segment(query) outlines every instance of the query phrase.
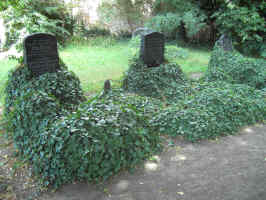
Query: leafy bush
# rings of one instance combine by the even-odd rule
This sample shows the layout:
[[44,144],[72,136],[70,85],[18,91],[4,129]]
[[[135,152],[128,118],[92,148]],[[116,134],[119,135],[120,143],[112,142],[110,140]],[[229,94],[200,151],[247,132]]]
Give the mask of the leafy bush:
[[41,1],[35,0],[24,0],[13,4],[3,11],[1,14],[4,20],[6,28],[7,39],[7,43],[4,47],[9,48],[13,44],[15,44],[17,49],[20,51],[22,50],[22,42],[25,36],[33,33],[40,32],[46,32],[54,34],[59,42],[63,44],[66,39],[73,33],[74,26],[74,22],[72,17],[64,2],[56,0]]
[[259,89],[266,87],[266,61],[262,59],[255,59],[247,58],[236,52],[227,52],[223,50],[223,49],[216,45],[213,50],[207,71],[205,75],[206,79],[209,81],[223,80],[232,83],[247,84],[250,86],[255,87]]
[[169,101],[173,101],[176,99],[183,98],[185,92],[190,89],[186,84],[186,79],[181,69],[177,64],[173,63],[164,63],[157,67],[148,67],[144,64],[142,60],[136,57],[134,57],[131,62],[128,71],[125,73],[123,81],[123,88],[128,91],[136,93],[140,95],[148,96],[165,100]]
[[225,8],[227,9],[221,9],[215,13],[212,17],[216,17],[216,23],[221,32],[225,33],[226,32],[232,35],[235,40],[241,45],[244,53],[250,53],[248,54],[254,53],[255,55],[260,53],[260,47],[261,49],[264,41],[265,44],[265,37],[266,31],[265,27],[266,25],[264,11],[266,7],[266,2],[258,2],[250,3],[249,1],[243,2],[240,1],[235,3],[241,5],[235,5],[233,2],[230,7]]
[[175,39],[176,37],[177,32],[181,24],[182,18],[181,14],[167,13],[164,15],[157,15],[151,18],[145,25],[147,27],[157,31],[162,32],[165,36],[167,38],[171,39]]
[[212,83],[207,83],[202,85],[198,85],[195,87],[198,91],[175,104],[172,105],[164,109],[153,118],[150,123],[154,125],[154,130],[160,130],[161,133],[173,136],[181,135],[186,139],[193,142],[202,139],[207,139],[236,132],[240,127],[262,121],[266,119],[266,95],[262,92],[246,85],[234,85],[223,82],[216,82]]
[[8,122],[8,127],[12,134],[15,146],[19,151],[21,158],[30,162],[34,173],[40,177],[40,181],[46,185],[51,185],[58,187],[64,183],[82,179],[93,181],[105,179],[124,168],[133,167],[151,154],[160,149],[159,140],[159,135],[155,132],[151,132],[147,121],[150,117],[160,106],[160,102],[144,97],[139,97],[135,95],[124,95],[118,91],[110,92],[104,96],[96,97],[91,99],[87,102],[82,103],[84,100],[79,84],[79,80],[71,73],[64,68],[56,73],[50,73],[42,75],[36,78],[32,77],[28,69],[24,66],[20,66],[15,70],[10,73],[6,89],[5,116]]

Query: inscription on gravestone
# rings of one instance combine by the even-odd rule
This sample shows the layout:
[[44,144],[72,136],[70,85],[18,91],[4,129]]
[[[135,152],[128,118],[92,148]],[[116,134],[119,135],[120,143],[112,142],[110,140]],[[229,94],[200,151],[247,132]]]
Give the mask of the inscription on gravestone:
[[164,35],[158,32],[151,32],[153,33],[149,33],[142,35],[141,43],[140,56],[144,63],[149,67],[154,67],[158,66],[164,62],[164,44],[165,42]]
[[59,59],[57,47],[57,42],[56,38],[52,35],[44,33],[38,33],[29,36],[25,38],[24,43],[24,61],[25,65],[29,68],[31,72],[34,76],[38,76],[43,74],[46,73],[52,72],[56,72],[57,69],[59,69]]

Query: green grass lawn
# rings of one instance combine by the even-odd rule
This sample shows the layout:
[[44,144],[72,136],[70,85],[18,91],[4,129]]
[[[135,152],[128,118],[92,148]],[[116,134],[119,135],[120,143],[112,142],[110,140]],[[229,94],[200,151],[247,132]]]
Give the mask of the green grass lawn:
[[128,51],[128,47],[127,43],[123,42],[117,42],[114,46],[110,47],[96,47],[98,46],[91,47],[87,45],[81,45],[78,47],[71,45],[64,49],[60,51],[60,56],[66,64],[70,70],[76,73],[79,77],[81,81],[83,89],[87,92],[93,92],[97,91],[102,88],[104,81],[108,79],[114,80],[118,80],[123,74],[123,72],[127,70],[128,66],[128,60],[130,56],[130,51]]
[[[123,74],[128,68],[128,61],[133,55],[128,41],[119,41],[114,43],[110,47],[98,46],[95,45],[91,46],[90,43],[78,43],[80,44],[71,43],[65,48],[59,50],[60,57],[61,57],[71,71],[75,72],[80,79],[82,87],[86,93],[92,93],[100,90],[103,86],[103,82],[107,79],[113,80],[113,83],[117,85]],[[180,58],[176,58],[172,61],[178,63],[186,74],[197,72],[203,72],[206,70],[210,56],[210,51],[190,48],[183,48],[189,53],[185,59]],[[3,100],[3,95],[4,84],[7,79],[8,71],[17,65],[17,61],[4,60],[0,60],[0,96],[1,94],[0,103],[0,107]]]
[[3,59],[5,60],[0,60],[0,107],[1,107],[3,102],[4,96],[3,96],[5,85],[5,83],[7,79],[8,75],[8,71],[15,67],[17,64],[18,63],[14,60]]

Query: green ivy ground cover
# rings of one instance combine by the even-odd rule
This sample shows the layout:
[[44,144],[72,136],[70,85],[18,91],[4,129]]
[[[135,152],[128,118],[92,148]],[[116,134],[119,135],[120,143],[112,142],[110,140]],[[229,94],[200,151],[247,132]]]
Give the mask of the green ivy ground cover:
[[[240,127],[262,121],[266,119],[266,95],[261,91],[246,85],[234,84],[222,82],[209,83],[208,88],[204,83],[202,89],[192,95],[187,96],[186,98],[164,109],[149,122],[154,125],[155,130],[159,130],[163,134],[167,134],[173,136],[181,135],[188,140],[193,142],[202,139],[215,138],[219,136],[235,133]],[[200,83],[196,88],[201,88]]]
[[250,73],[241,73],[236,76],[229,73],[229,67],[218,62],[224,61],[229,57],[233,60],[238,58],[233,54],[228,55],[223,53],[217,61],[218,65],[210,64],[205,80],[191,81],[185,77],[179,66],[174,63],[166,63],[158,67],[148,68],[137,58],[133,59],[123,81],[123,89],[112,90],[86,100],[80,87],[80,82],[74,73],[68,71],[65,65],[61,62],[61,70],[56,73],[50,73],[42,75],[36,78],[32,77],[27,68],[23,64],[10,72],[6,86],[5,115],[8,129],[21,158],[31,163],[33,171],[38,176],[44,185],[51,185],[56,188],[65,183],[77,180],[99,181],[104,180],[122,169],[134,167],[139,163],[161,149],[160,140],[160,134],[167,134],[173,136],[180,135],[190,141],[213,138],[223,135],[235,133],[241,126],[252,124],[266,120],[266,100],[264,72],[260,67],[256,68],[250,80]]
[[235,51],[231,52],[227,52],[218,46],[215,46],[213,51],[211,57],[208,68],[205,75],[207,81],[212,81],[223,80],[227,82],[233,83],[244,84],[257,88],[257,89],[261,89],[266,87],[266,59],[257,59],[247,58],[243,56],[239,53]]
[[[143,160],[159,150],[160,148],[159,134],[152,132],[148,122],[149,116],[157,110],[160,106],[159,100],[152,100],[147,97],[139,97],[135,95],[124,94],[119,91],[115,91],[111,92],[105,96],[98,96],[86,102],[79,85],[79,80],[65,68],[56,73],[50,73],[42,75],[36,78],[31,77],[28,69],[24,66],[20,66],[12,72],[10,74],[6,89],[5,117],[8,122],[8,130],[12,132],[15,147],[19,150],[20,157],[32,164],[34,173],[38,175],[43,184],[58,187],[62,184],[76,180],[85,179],[91,181],[96,181],[103,180],[122,169],[134,167]],[[153,101],[157,106],[153,107]]]
[[168,101],[174,101],[184,97],[184,91],[191,89],[187,86],[187,79],[179,66],[175,63],[164,63],[157,67],[147,67],[140,58],[134,57],[131,61],[128,71],[125,74],[123,80],[123,87],[126,91],[133,92],[140,95],[153,97]]

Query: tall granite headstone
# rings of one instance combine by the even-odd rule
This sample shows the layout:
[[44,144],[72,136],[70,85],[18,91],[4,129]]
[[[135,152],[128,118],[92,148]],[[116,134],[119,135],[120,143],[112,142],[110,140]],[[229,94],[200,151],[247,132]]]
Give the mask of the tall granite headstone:
[[219,39],[216,44],[220,47],[225,51],[233,51],[233,47],[232,40],[228,35],[224,34],[219,38]]
[[165,42],[164,35],[158,32],[150,32],[152,33],[147,33],[141,36],[141,43],[140,56],[144,63],[149,67],[154,67],[158,66],[164,62],[164,48]]
[[56,72],[59,68],[59,59],[57,45],[57,41],[54,35],[43,33],[37,33],[26,37],[24,40],[24,62],[25,64],[29,69],[33,75],[33,76],[37,76],[41,75],[45,73]]

